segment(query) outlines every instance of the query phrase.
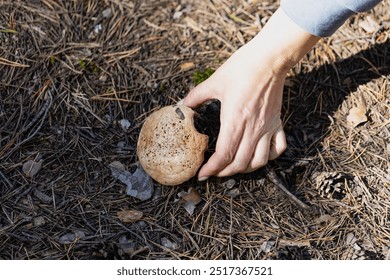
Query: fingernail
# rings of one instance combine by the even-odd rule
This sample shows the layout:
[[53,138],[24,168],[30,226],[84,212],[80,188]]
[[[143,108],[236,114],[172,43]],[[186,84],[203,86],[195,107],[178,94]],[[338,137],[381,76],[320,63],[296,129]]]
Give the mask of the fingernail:
[[200,178],[197,180],[201,182],[203,181],[205,181],[210,177],[205,176]]

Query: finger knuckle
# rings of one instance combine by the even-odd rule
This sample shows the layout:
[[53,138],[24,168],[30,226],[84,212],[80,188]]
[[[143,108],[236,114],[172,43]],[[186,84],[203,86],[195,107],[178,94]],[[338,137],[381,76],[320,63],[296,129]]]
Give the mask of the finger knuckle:
[[224,164],[230,163],[233,159],[234,157],[233,153],[229,151],[225,151],[219,152],[217,150],[216,154],[216,158],[217,156],[218,161]]
[[243,173],[247,168],[247,164],[240,162],[236,162],[233,164],[233,168],[232,168],[234,173]]

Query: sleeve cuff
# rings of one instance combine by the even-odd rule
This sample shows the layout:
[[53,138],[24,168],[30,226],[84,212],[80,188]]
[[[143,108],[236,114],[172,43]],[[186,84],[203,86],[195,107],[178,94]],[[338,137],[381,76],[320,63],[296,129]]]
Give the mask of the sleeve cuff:
[[333,0],[322,1],[304,0],[281,0],[281,9],[298,25],[306,31],[316,36],[325,37],[332,35],[349,17],[356,13],[365,11],[373,7],[382,0],[345,0],[341,1]]

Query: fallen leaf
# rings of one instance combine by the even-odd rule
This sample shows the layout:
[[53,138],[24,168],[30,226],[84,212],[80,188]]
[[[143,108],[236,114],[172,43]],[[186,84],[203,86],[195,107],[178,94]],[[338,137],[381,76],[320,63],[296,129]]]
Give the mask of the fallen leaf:
[[131,126],[131,122],[129,120],[125,119],[121,119],[119,122],[119,123],[121,127],[124,131],[128,131],[129,130]]
[[172,250],[177,250],[179,247],[177,243],[173,242],[168,239],[164,237],[162,238],[161,239],[161,244],[165,247]]
[[151,198],[154,190],[154,186],[153,181],[149,175],[144,171],[140,165],[137,165],[137,170],[133,173],[125,169],[127,168],[119,161],[114,161],[107,166],[111,169],[112,176],[117,179],[123,183],[127,185],[126,193],[131,196],[135,197],[143,201],[147,200]]
[[131,223],[135,222],[139,220],[143,217],[143,212],[136,210],[122,210],[117,212],[117,215],[120,220],[125,223]]
[[357,240],[355,236],[352,232],[351,232],[347,234],[346,239],[346,243],[350,245],[354,245],[352,244],[356,243]]
[[378,22],[372,15],[367,15],[363,20],[359,21],[359,27],[361,27],[365,32],[369,33],[373,33],[379,29],[380,27],[379,23]]
[[201,201],[201,197],[198,191],[197,192],[194,188],[190,187],[188,191],[188,192],[183,191],[178,194],[183,200],[191,202],[196,205],[197,204]]
[[34,160],[30,160],[26,162],[23,165],[22,169],[25,175],[29,177],[33,177],[34,176],[38,173],[41,168],[43,160],[38,160],[40,161],[36,162]]
[[40,216],[36,217],[33,220],[33,222],[34,226],[38,227],[39,226],[45,225],[46,221],[45,221],[44,217]]
[[197,192],[194,188],[190,187],[188,191],[189,192],[182,191],[178,193],[179,198],[181,198],[180,200],[180,204],[181,202],[183,207],[191,216],[193,214],[195,207],[202,199],[198,191]]
[[240,190],[237,188],[233,188],[226,192],[226,195],[233,198],[237,197],[240,193]]
[[364,101],[365,100],[361,100],[356,106],[350,109],[348,114],[347,119],[349,125],[354,128],[355,127],[362,123],[366,122],[368,119],[366,115],[367,111],[366,105]]
[[231,189],[235,186],[236,182],[234,179],[231,179],[227,180],[228,181],[222,183],[222,186],[226,189],[230,190]]
[[265,241],[261,244],[260,248],[264,253],[268,253],[271,252],[272,248],[274,247],[275,243],[274,241]]
[[333,220],[334,219],[331,215],[325,214],[323,215],[322,215],[315,220],[317,224],[318,223],[319,224],[329,222]]
[[85,239],[86,235],[82,230],[76,230],[72,233],[67,233],[61,236],[58,241],[61,244],[70,244],[78,240],[82,240]]
[[180,65],[180,69],[183,71],[186,71],[194,68],[195,66],[196,65],[192,62],[185,62],[187,63],[183,63]]
[[118,248],[119,246],[120,251],[120,255],[124,254],[122,253],[128,254],[132,254],[136,251],[137,247],[137,245],[135,241],[131,239],[129,239],[125,236],[121,236],[118,241],[119,241]]

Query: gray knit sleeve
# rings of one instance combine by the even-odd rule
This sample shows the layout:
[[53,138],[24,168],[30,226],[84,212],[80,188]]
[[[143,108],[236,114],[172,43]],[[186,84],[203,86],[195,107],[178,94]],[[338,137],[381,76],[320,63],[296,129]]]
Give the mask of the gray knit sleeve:
[[349,17],[356,13],[367,11],[383,0],[281,0],[281,6],[282,10],[296,23],[303,29],[312,34],[320,37],[324,37],[332,35]]

